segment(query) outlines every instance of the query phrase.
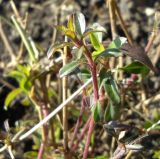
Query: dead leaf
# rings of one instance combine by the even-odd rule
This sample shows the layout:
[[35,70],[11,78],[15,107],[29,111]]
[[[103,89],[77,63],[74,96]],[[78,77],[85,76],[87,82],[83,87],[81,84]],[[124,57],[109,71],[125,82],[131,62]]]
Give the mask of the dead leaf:
[[121,48],[120,48],[123,53],[142,63],[149,67],[153,72],[157,73],[158,71],[153,65],[151,61],[145,52],[145,50],[140,46],[136,44],[131,45],[127,43],[123,44]]

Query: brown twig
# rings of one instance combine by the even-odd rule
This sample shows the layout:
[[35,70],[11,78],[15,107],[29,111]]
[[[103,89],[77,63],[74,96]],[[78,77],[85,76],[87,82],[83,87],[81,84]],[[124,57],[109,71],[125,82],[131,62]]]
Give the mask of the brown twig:
[[1,82],[5,87],[6,85],[9,89],[13,90],[17,88],[11,84],[10,83],[6,81],[1,78],[0,80],[0,84]]
[[133,41],[131,37],[128,32],[127,28],[124,21],[122,17],[119,9],[116,3],[114,3],[115,7],[115,11],[120,23],[121,27],[125,34],[127,38],[130,45],[134,44],[133,43]]
[[112,37],[113,41],[117,36],[116,21],[115,5],[115,1],[113,0],[106,0],[106,4],[108,5],[109,11],[110,23],[111,29]]
[[[17,58],[16,58],[18,62],[21,58],[23,53],[24,47],[24,45],[22,41],[21,42],[20,47],[18,53]],[[28,13],[25,15],[24,22],[24,29],[28,28],[27,27]]]
[[134,151],[130,150],[126,157],[125,158],[125,159],[129,159],[133,153],[133,152]]
[[156,56],[155,54],[153,61],[153,63],[155,66],[158,61],[160,56],[160,45],[159,45],[156,50]]
[[150,49],[153,44],[154,41],[158,34],[159,24],[160,16],[160,12],[157,11],[155,14],[155,18],[154,23],[153,30],[149,38],[149,40],[145,48],[145,52],[148,53]]
[[10,44],[9,40],[7,38],[3,29],[2,23],[0,18],[0,36],[9,54],[11,58],[11,63],[15,63],[16,62],[15,58],[16,60],[15,56],[14,51]]
[[23,25],[22,19],[15,4],[13,0],[10,0],[10,4],[15,16],[16,16],[17,19],[21,26],[22,28],[23,26],[23,30],[25,28],[24,23]]
[[[48,89],[46,85],[46,82],[43,81],[46,81],[47,76],[42,76],[44,77],[41,77],[40,81],[41,85],[41,89],[43,94],[42,93],[43,97],[43,102],[45,103],[44,107],[41,107],[42,111],[43,109],[42,113],[43,117],[46,117],[50,112],[51,107],[50,104],[48,96],[48,91],[47,91]],[[49,129],[50,127],[51,132],[52,144],[55,148],[56,147],[55,143],[54,128],[53,121],[52,118],[49,122]],[[48,132],[46,132],[46,137],[45,137],[47,140],[48,136]],[[48,127],[46,128],[47,130],[48,128]]]
[[[116,3],[114,3],[115,7],[115,11],[121,26],[121,27],[125,34],[127,38],[130,45],[133,45],[133,41],[131,37],[128,32],[127,28],[123,19],[119,8]],[[123,57],[119,57],[119,61],[118,59],[119,63],[119,67],[123,67]],[[121,70],[119,73],[119,80],[122,80],[123,78],[123,73]]]
[[[45,147],[47,139],[47,132],[48,132],[47,128],[47,124],[45,124],[44,126],[43,124],[42,131],[42,139],[38,153],[38,157],[36,158],[41,159],[42,159]],[[40,107],[36,107],[38,108],[39,118],[41,121],[43,118],[43,109],[42,111],[43,107],[42,109],[43,105],[44,104],[38,105]],[[37,106],[37,101],[33,100],[36,104]]]

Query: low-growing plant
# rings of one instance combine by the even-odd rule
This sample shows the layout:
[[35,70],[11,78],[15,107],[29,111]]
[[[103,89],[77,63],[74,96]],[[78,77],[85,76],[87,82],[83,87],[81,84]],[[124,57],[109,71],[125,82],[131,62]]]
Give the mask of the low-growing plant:
[[[131,84],[139,83],[146,77],[150,70],[157,72],[144,50],[144,49],[139,46],[134,44],[132,45],[128,44],[127,38],[118,36],[110,42],[103,41],[103,35],[107,36],[107,31],[100,24],[96,23],[89,27],[86,27],[86,23],[84,15],[80,13],[71,14],[68,20],[67,26],[63,25],[55,25],[54,27],[64,35],[65,41],[54,43],[49,49],[46,56],[52,61],[55,52],[60,52],[63,60],[63,66],[60,68],[58,78],[64,79],[64,88],[63,92],[67,92],[65,86],[70,84],[68,82],[74,76],[81,86],[77,91],[67,98],[66,93],[62,104],[55,108],[52,102],[51,96],[59,96],[53,90],[51,91],[45,82],[48,75],[52,76],[53,69],[55,65],[46,68],[41,65],[36,46],[30,37],[29,40],[24,30],[15,17],[11,18],[24,43],[29,54],[29,61],[27,65],[21,64],[17,65],[16,69],[10,72],[9,75],[17,79],[20,86],[9,93],[5,101],[5,107],[7,108],[14,98],[15,99],[19,94],[23,94],[28,104],[28,101],[35,106],[37,112],[38,112],[40,123],[18,139],[22,140],[42,126],[42,132],[38,132],[34,137],[35,144],[34,147],[38,152],[31,151],[25,154],[27,158],[36,158],[40,159],[44,157],[52,157],[69,159],[78,156],[80,158],[87,159],[92,138],[94,138],[93,132],[97,124],[103,128],[103,125],[111,121],[120,119],[124,101],[121,92],[125,90],[122,81],[118,79],[118,75],[122,71],[127,74],[132,74],[131,79],[131,83],[127,83],[127,88]],[[114,68],[110,67],[110,60],[112,57],[117,58],[124,55],[132,57],[135,61],[129,63],[122,67],[117,66]],[[64,109],[70,101],[76,97],[81,92],[81,105],[80,109],[75,108],[75,106],[69,108],[70,110],[65,109],[63,115],[63,121],[61,124],[61,115],[57,113],[63,108]],[[58,155],[50,152],[54,149],[59,148],[57,143],[60,139],[60,131],[61,125],[63,130],[64,146]],[[76,121],[73,132],[68,131],[68,119],[66,114],[70,111]],[[110,134],[112,134],[116,139],[119,144],[120,141],[115,133],[116,124],[113,121],[110,125],[104,126]],[[78,152],[78,146],[85,141],[85,145],[83,148],[83,158],[82,156],[82,152]],[[136,145],[134,141],[132,145],[136,149],[141,149],[140,145]],[[99,159],[105,157],[101,155],[101,156],[93,157]],[[50,119],[57,114],[57,118]],[[37,142],[41,138],[42,143]],[[91,87],[87,86],[92,82]],[[124,128],[127,125],[120,125]],[[155,154],[155,157],[158,153],[158,150]],[[78,130],[82,127],[82,131]],[[64,152],[64,156],[63,158],[62,152]],[[48,124],[46,122],[50,120]]]
[[[120,116],[120,104],[121,100],[119,88],[117,84],[119,81],[116,80],[113,75],[122,70],[125,72],[140,74],[144,77],[148,74],[150,68],[154,68],[146,54],[141,53],[144,55],[137,57],[138,53],[134,56],[129,52],[133,50],[127,50],[127,39],[124,37],[118,37],[105,47],[102,40],[103,33],[106,33],[105,29],[97,23],[86,29],[86,24],[84,15],[81,13],[77,13],[70,16],[68,21],[67,26],[59,25],[54,27],[60,31],[69,38],[69,42],[64,42],[59,44],[55,44],[50,48],[48,53],[48,57],[51,58],[54,52],[66,46],[69,48],[68,54],[71,54],[68,64],[62,67],[59,72],[61,78],[68,75],[69,76],[75,74],[79,75],[81,82],[84,83],[83,72],[87,69],[91,74],[87,76],[92,78],[93,90],[93,98],[90,100],[94,100],[89,104],[90,110],[90,114],[82,132],[83,133],[87,132],[87,138],[84,149],[83,154],[83,159],[87,159],[89,147],[91,140],[91,138],[95,124],[100,122],[102,124],[108,121],[118,119]],[[121,68],[110,68],[109,63],[110,57],[118,57],[123,55],[125,49],[128,53],[126,54],[140,61],[136,61],[128,65]],[[73,144],[75,139],[72,139],[70,151],[74,151],[78,146]],[[73,137],[78,132],[79,122],[78,120]],[[86,88],[82,98],[86,104],[85,97],[88,93]],[[136,46],[137,50],[141,48]],[[143,60],[140,58],[143,56]],[[83,138],[84,134],[81,135]],[[92,97],[90,94],[90,98]],[[125,48],[122,47],[125,46]],[[133,47],[130,48],[133,49]]]

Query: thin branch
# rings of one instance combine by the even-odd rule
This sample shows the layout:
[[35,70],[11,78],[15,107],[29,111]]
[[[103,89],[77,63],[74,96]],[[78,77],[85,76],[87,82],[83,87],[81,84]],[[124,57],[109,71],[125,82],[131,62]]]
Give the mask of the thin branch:
[[155,18],[154,23],[153,30],[149,38],[149,40],[146,47],[145,48],[145,52],[148,53],[154,41],[158,34],[159,23],[160,19],[160,13],[158,10],[155,14]]
[[29,54],[30,58],[32,61],[33,62],[37,61],[36,60],[35,53],[31,44],[30,41],[26,35],[24,30],[20,24],[14,16],[11,16],[11,18],[16,28],[20,35],[27,50]]
[[[108,7],[109,11],[110,24],[112,37],[112,40],[114,40],[117,36],[116,21],[115,5],[115,1],[113,0],[106,0],[106,6]],[[111,57],[110,63],[110,67],[113,68],[114,68],[116,60],[115,57]]]
[[7,38],[3,29],[2,23],[0,18],[0,36],[9,54],[11,58],[11,62],[15,62],[15,58],[16,60],[15,56],[14,51],[9,42]]
[[133,41],[131,37],[128,32],[127,28],[124,21],[122,17],[119,9],[116,3],[114,3],[115,5],[115,11],[120,23],[121,27],[125,34],[127,38],[130,45],[134,44],[133,43]]
[[94,124],[95,126],[94,121],[93,117],[92,116],[89,124],[89,128],[88,132],[87,139],[85,146],[85,148],[83,154],[83,159],[87,159],[88,155],[88,151],[91,140],[91,136],[94,129]]
[[83,129],[75,145],[72,146],[72,151],[74,152],[77,148],[79,144],[82,140],[85,135],[85,134],[88,129],[90,123],[91,117],[89,117],[84,127],[83,128]]
[[83,96],[82,103],[80,111],[80,114],[77,120],[77,121],[74,131],[71,141],[70,146],[72,149],[74,142],[74,141],[78,132],[80,126],[82,121],[83,114],[85,110],[85,100]]
[[116,21],[115,5],[115,1],[114,0],[110,0],[105,2],[108,3],[106,2],[110,3],[108,5],[109,11],[110,23],[112,35],[112,39],[114,40],[117,36]]
[[[13,0],[10,0],[10,4],[13,11],[15,15],[18,19],[21,19],[21,17],[14,2]],[[22,22],[21,25],[23,25]]]

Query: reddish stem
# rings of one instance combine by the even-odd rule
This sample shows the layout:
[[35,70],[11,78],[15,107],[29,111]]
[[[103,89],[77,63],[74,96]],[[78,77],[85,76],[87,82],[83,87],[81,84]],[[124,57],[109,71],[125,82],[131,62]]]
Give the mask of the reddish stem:
[[86,123],[82,131],[80,136],[77,141],[76,145],[75,145],[72,147],[72,151],[75,151],[77,148],[79,144],[82,140],[85,134],[88,129],[90,122],[91,118],[89,118]]
[[[43,132],[42,136],[42,140],[39,150],[37,159],[42,159],[45,147],[48,135],[48,123],[47,123],[43,125],[42,130],[42,134]],[[41,110],[40,108],[41,113],[42,114],[40,115],[45,117],[49,114],[47,105],[44,103],[41,104]]]
[[[88,63],[90,65],[92,77],[93,79],[93,86],[94,100],[94,104],[96,104],[98,99],[99,99],[98,86],[97,76],[96,65],[93,60],[91,54],[89,54],[89,52],[87,48],[86,49],[87,55],[90,55],[88,59],[87,57]],[[92,116],[91,119],[91,120],[89,124],[89,128],[87,137],[87,141],[85,145],[85,148],[83,154],[83,159],[87,159],[89,147],[91,139],[91,137],[94,127],[94,120]]]
[[[98,90],[98,86],[97,75],[96,66],[93,60],[91,59],[93,58],[89,59],[88,60],[89,65],[90,63],[91,68],[91,72],[93,80],[93,86],[94,100],[95,105],[96,103],[99,98]],[[92,116],[91,119],[91,120],[89,124],[89,128],[87,137],[87,141],[85,145],[85,148],[83,154],[83,159],[87,159],[89,147],[91,139],[91,137],[94,127],[94,120]]]
[[70,147],[74,146],[73,145],[73,143],[77,134],[79,127],[81,124],[83,114],[85,110],[85,100],[83,96],[82,104],[79,117],[77,121],[76,126],[74,130],[73,136],[71,142]]
[[93,117],[92,117],[89,124],[89,128],[87,138],[87,142],[86,142],[84,151],[83,155],[83,159],[87,159],[89,146],[90,145],[91,137],[94,127],[94,121]]
[[45,142],[43,140],[40,146],[37,159],[42,159],[44,151],[45,146],[44,148],[45,144]]
[[[94,104],[96,104],[98,99],[99,99],[98,87],[97,74],[96,65],[93,60],[92,58],[92,54],[91,53],[83,42],[79,43],[77,43],[78,47],[81,47],[83,45],[85,49],[85,50],[84,54],[88,62],[88,64],[90,67],[93,80],[93,86],[94,100]],[[87,137],[87,141],[85,145],[85,148],[83,154],[83,159],[87,159],[89,146],[90,145],[91,137],[94,127],[94,121],[93,117],[91,117],[91,121],[89,123],[89,128]]]
[[99,99],[98,88],[97,74],[96,67],[95,63],[93,61],[92,68],[91,72],[92,74],[93,82],[93,86],[94,100],[95,105],[98,99]]

